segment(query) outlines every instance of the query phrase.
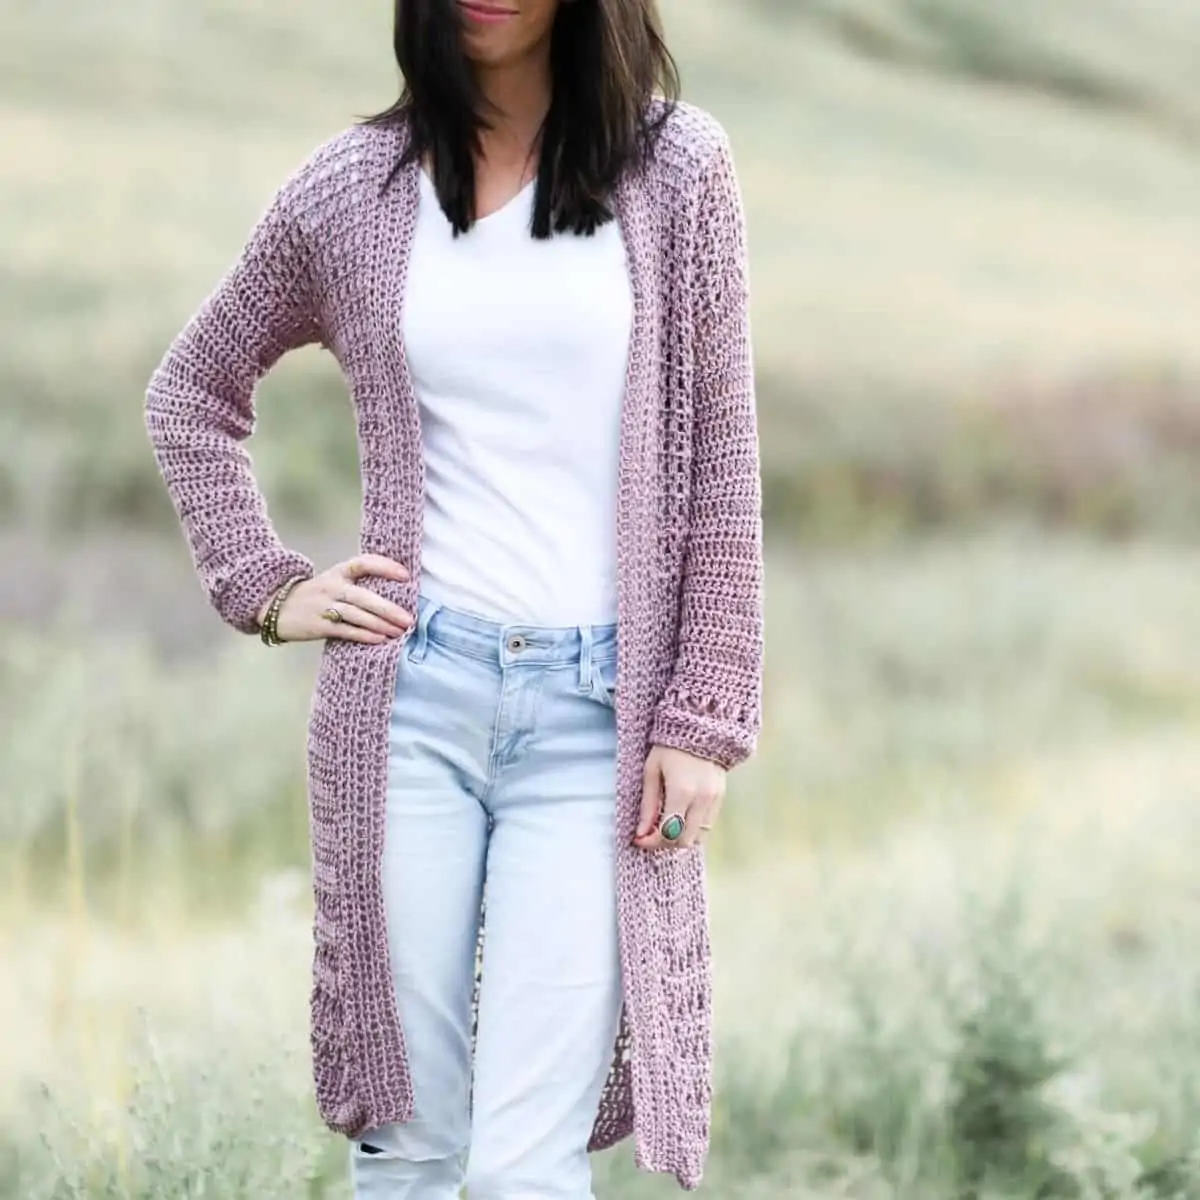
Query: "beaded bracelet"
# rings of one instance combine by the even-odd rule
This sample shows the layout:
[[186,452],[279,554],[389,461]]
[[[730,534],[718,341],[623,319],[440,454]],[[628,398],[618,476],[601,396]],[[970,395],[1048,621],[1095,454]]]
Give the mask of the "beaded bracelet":
[[308,577],[302,575],[293,577],[284,583],[275,594],[265,614],[260,627],[261,639],[266,646],[278,646],[283,644],[278,635],[278,619],[281,608],[288,595],[299,584]]

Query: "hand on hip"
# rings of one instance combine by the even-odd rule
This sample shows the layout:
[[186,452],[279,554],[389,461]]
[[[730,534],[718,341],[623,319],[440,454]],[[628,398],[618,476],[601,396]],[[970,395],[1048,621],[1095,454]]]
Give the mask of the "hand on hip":
[[[411,575],[402,564],[382,556],[366,554],[357,556],[295,586],[287,596],[279,611],[277,628],[280,641],[291,642],[336,639],[377,645],[408,633],[416,620],[409,612],[358,583],[363,578],[378,577],[405,583]],[[270,601],[259,614],[260,622]]]

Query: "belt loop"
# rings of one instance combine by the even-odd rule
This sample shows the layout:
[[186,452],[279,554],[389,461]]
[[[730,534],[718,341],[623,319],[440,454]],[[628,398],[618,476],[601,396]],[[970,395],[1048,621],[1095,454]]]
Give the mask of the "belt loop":
[[417,621],[412,648],[409,655],[410,661],[419,663],[424,660],[427,651],[429,626],[433,618],[440,609],[440,605],[431,601],[419,600]]
[[593,674],[592,667],[594,638],[592,626],[588,625],[579,626],[580,648],[580,666],[579,685],[580,691],[590,692],[593,685]]

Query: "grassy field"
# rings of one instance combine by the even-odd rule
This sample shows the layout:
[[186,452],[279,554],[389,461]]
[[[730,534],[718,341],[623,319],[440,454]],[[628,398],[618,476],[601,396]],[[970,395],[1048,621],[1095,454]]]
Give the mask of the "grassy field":
[[[749,0],[664,2],[689,97],[715,110],[734,137],[750,218],[770,541],[767,718],[759,758],[739,773],[713,849],[720,1083],[708,1194],[727,1200],[1190,1200],[1200,1197],[1200,921],[1193,865],[1200,847],[1199,347],[1192,318],[1200,291],[1200,6],[1177,0]],[[273,655],[219,630],[193,582],[142,432],[142,389],[164,346],[232,258],[274,187],[318,141],[392,97],[386,3],[127,0],[64,12],[39,0],[11,0],[0,14],[0,117],[7,133],[0,230],[0,954],[0,1200],[345,1199],[343,1146],[317,1123],[309,1093],[305,1016],[309,938],[303,743],[314,648]],[[286,539],[326,563],[352,548],[358,503],[354,433],[342,383],[325,355],[299,353],[265,383],[255,461]],[[601,1200],[648,1200],[674,1193],[670,1182],[635,1178],[623,1150],[599,1161]]]
[[[1087,1197],[1134,1200],[1198,1195],[1195,1071],[1198,928],[1193,865],[1199,845],[1200,762],[1191,728],[1067,752],[1026,773],[1020,801],[1038,804],[1005,821],[928,815],[860,850],[812,851],[722,876],[715,893],[721,1081],[708,1194],[736,1200],[827,1198]],[[81,1197],[345,1197],[343,1149],[317,1126],[308,1094],[304,1001],[308,944],[302,873],[267,875],[236,929],[182,920],[147,892],[123,922],[97,921],[78,903],[52,919],[41,910],[5,924],[0,1009],[10,1035],[3,1052],[6,1078],[29,1083],[8,1111],[0,1157],[0,1195],[17,1200]],[[669,1181],[635,1178],[623,1150],[601,1160],[599,1196],[647,1198],[675,1194]]]
[[[767,728],[761,757],[739,775],[713,856],[722,1080],[710,1195],[750,1200],[801,1196],[942,1197],[1191,1197],[1199,1106],[1189,1048],[1200,1033],[1194,1009],[1200,927],[1191,865],[1200,843],[1200,640],[1194,631],[1200,584],[1194,556],[1142,547],[1121,555],[1085,541],[999,536],[903,550],[772,557]],[[301,746],[311,660],[302,653],[265,659],[245,640],[211,656],[164,664],[139,640],[115,645],[64,636],[3,641],[0,714],[10,737],[0,776],[5,854],[0,940],[8,970],[0,987],[0,1118],[9,1166],[0,1151],[0,1197],[187,1197],[215,1176],[228,1196],[344,1196],[340,1144],[319,1130],[308,1095],[304,1012],[309,944]],[[625,1155],[604,1160],[602,1197],[667,1195],[668,1183],[633,1179]]]

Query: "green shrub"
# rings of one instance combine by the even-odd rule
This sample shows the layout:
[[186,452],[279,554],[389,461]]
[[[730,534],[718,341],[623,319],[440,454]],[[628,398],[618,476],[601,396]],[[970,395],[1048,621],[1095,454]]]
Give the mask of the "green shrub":
[[1046,1097],[1046,1088],[1071,1065],[1065,1054],[1052,1048],[1044,1004],[1044,981],[1033,957],[1024,949],[1019,908],[1002,909],[970,934],[966,949],[970,963],[969,998],[953,1019],[955,1045],[949,1063],[947,1129],[957,1176],[966,1188],[977,1190],[984,1184],[1028,1196],[1072,1195],[1052,1157],[1062,1135],[1058,1113]]

